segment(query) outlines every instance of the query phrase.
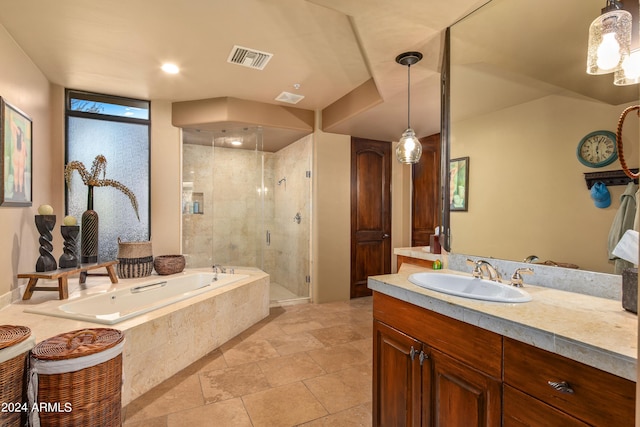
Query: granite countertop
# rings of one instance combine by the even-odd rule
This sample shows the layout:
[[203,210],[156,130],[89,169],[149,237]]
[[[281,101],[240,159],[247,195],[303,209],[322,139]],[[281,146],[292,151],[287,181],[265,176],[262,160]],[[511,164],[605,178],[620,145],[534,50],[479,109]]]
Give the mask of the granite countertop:
[[500,303],[483,301],[449,295],[419,287],[409,282],[408,277],[411,273],[425,271],[437,273],[463,274],[452,270],[429,270],[411,265],[403,264],[399,272],[395,274],[368,277],[368,287],[375,291],[520,341],[636,382],[637,378],[637,363],[638,323],[637,316],[624,310],[619,301],[539,286],[527,285],[525,280],[525,289],[534,300],[524,303]]

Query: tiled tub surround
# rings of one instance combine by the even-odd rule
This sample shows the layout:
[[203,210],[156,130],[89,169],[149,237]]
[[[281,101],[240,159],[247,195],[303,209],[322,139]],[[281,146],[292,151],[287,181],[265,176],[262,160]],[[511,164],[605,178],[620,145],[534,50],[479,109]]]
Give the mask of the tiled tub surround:
[[[620,300],[611,299],[529,284],[529,279],[536,276],[525,276],[525,289],[534,299],[526,303],[497,303],[452,296],[418,287],[408,281],[408,276],[412,273],[426,270],[404,263],[397,274],[369,277],[368,287],[373,290],[467,323],[474,325],[580,362],[635,382],[637,366],[637,339],[638,329],[637,316],[622,309]],[[460,271],[446,269],[434,272],[461,274]]]
[[[225,343],[264,318],[269,314],[269,276],[260,270],[235,268],[236,273],[250,275],[245,279],[231,284],[226,287],[210,291],[122,322],[111,327],[124,331],[126,340],[123,356],[124,382],[122,401],[123,406]],[[57,304],[55,292],[37,292],[31,300],[17,302],[0,309],[0,324],[15,324],[29,327],[37,343],[56,335],[78,329],[106,327],[100,324],[35,314],[25,313],[24,309],[35,304]],[[70,289],[70,300],[97,292],[103,292],[119,285],[112,285],[107,278],[92,278],[85,289]],[[120,280],[120,284],[128,285],[148,281],[148,278]]]

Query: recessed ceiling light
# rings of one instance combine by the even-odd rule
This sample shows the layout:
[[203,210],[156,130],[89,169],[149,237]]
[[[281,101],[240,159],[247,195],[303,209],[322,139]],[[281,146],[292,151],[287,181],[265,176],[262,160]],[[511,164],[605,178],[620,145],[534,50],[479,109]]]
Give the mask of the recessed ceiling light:
[[166,63],[162,65],[161,69],[165,72],[171,74],[175,74],[179,73],[179,69],[177,65],[170,63]]

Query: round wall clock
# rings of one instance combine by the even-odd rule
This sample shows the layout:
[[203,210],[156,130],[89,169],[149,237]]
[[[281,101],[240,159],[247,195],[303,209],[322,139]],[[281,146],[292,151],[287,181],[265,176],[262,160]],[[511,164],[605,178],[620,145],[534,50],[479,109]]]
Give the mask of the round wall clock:
[[617,150],[616,137],[613,132],[603,130],[599,130],[590,133],[583,137],[579,143],[577,149],[577,156],[579,161],[586,166],[596,168],[605,166],[610,164],[617,159],[618,155]]

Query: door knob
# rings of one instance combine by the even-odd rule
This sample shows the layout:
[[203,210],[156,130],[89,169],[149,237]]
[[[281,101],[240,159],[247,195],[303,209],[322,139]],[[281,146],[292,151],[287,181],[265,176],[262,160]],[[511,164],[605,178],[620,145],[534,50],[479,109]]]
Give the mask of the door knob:
[[383,239],[386,239],[390,237],[390,235],[386,233],[385,232],[382,236]]

